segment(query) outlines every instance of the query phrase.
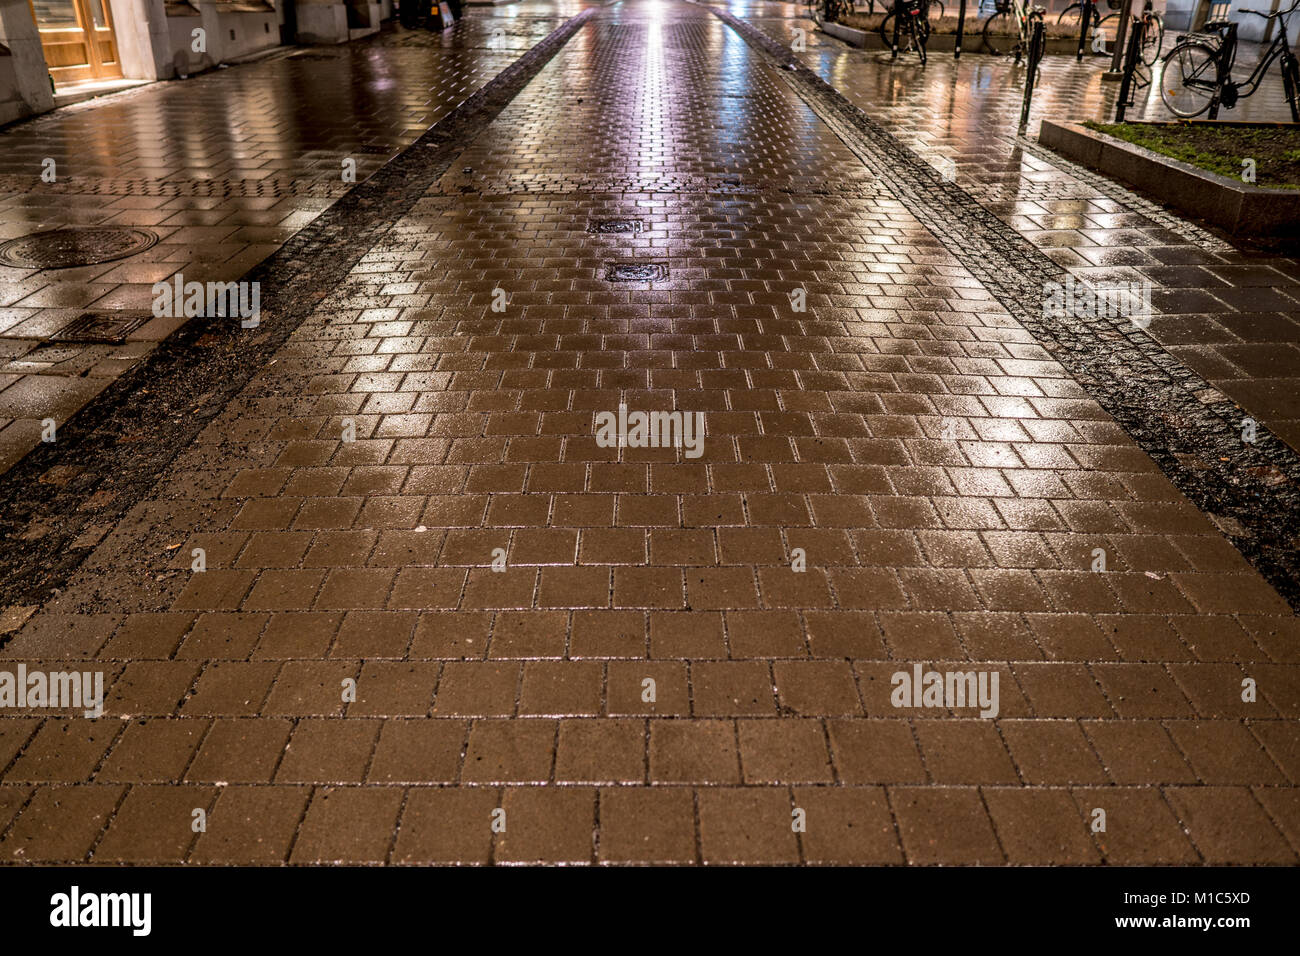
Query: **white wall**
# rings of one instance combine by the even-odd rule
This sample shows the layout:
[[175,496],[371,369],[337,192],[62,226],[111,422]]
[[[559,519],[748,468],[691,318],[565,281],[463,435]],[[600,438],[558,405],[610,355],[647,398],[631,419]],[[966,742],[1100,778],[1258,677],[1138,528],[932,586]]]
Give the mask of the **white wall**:
[[39,35],[27,0],[0,0],[0,44],[7,52],[0,56],[0,124],[52,109],[54,102],[48,71],[40,44]]
[[[1241,12],[1245,10],[1255,10],[1268,13],[1279,7],[1284,10],[1291,4],[1289,0],[1233,0],[1228,18],[1238,24],[1238,37],[1245,41],[1260,42],[1268,25],[1264,19]],[[1168,0],[1168,10],[1165,17],[1166,31],[1169,36],[1166,44],[1171,44],[1177,32],[1189,30],[1201,5],[1201,0]],[[1300,9],[1289,17],[1288,40],[1293,44],[1300,42]],[[1275,26],[1269,40],[1276,32]]]
[[150,80],[170,77],[175,74],[167,69],[170,60],[167,18],[164,14],[163,0],[110,0],[112,17],[120,64],[125,78]]
[[[276,11],[225,11],[211,0],[197,0],[198,13],[186,16],[166,16],[163,0],[111,0],[115,31],[124,75],[129,78],[148,79],[167,79],[196,73],[225,61],[277,46],[280,40]],[[193,31],[198,28],[205,30],[205,52],[195,53]]]
[[219,20],[224,59],[229,60],[248,55],[279,45],[279,30],[275,11],[249,12],[222,12],[218,6]]
[[298,42],[312,44],[326,44],[347,42],[350,37],[347,20],[347,6],[340,0],[296,0],[297,34]]

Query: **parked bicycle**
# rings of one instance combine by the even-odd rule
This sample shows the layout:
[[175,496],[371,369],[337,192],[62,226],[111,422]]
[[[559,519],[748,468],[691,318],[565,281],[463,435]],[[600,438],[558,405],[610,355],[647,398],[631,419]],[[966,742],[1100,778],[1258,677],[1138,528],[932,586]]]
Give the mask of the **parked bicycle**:
[[[1163,43],[1164,27],[1162,15],[1154,11],[1152,0],[1145,0],[1141,16],[1142,30],[1141,57],[1144,63],[1149,66],[1153,65],[1159,57]],[[1101,3],[1091,5],[1091,24],[1090,35],[1095,36],[1099,33],[1110,43],[1117,37],[1122,0],[1105,0],[1105,5],[1111,12],[1104,16],[1100,15]],[[1058,17],[1058,26],[1071,21],[1076,29],[1082,14],[1083,3],[1072,3]]]
[[996,0],[995,10],[985,21],[982,32],[984,46],[991,54],[1000,55],[1009,49],[1014,55],[1018,63],[1028,51],[1033,21],[1043,21],[1045,8],[1038,6],[1030,6],[1026,0]]
[[[1141,59],[1148,66],[1153,65],[1159,57],[1163,43],[1164,27],[1162,16],[1153,9],[1153,0],[1145,0],[1142,12],[1139,17],[1141,24]],[[1109,42],[1114,41],[1118,34],[1121,0],[1104,0],[1111,12],[1101,17],[1098,4],[1092,5],[1092,35],[1099,33]],[[1067,8],[1058,19],[1058,24],[1062,24],[1073,10],[1073,20],[1076,25],[1082,15],[1082,4],[1076,3]]]
[[817,23],[834,22],[840,22],[843,16],[854,12],[854,0],[808,0],[807,7],[807,17]]
[[1277,33],[1247,78],[1241,82],[1233,81],[1231,74],[1238,46],[1236,23],[1225,20],[1212,20],[1204,24],[1203,31],[1179,36],[1175,45],[1165,57],[1160,95],[1168,109],[1179,117],[1192,118],[1209,110],[1211,119],[1217,118],[1218,108],[1234,109],[1240,99],[1254,94],[1273,61],[1280,58],[1284,94],[1294,122],[1300,122],[1300,65],[1286,38],[1289,27],[1286,18],[1300,6],[1300,0],[1295,0],[1288,9],[1268,14],[1253,10],[1240,10],[1268,21],[1277,20]]
[[[1153,10],[1153,0],[1145,0],[1142,13],[1139,18],[1141,33],[1140,55],[1143,63],[1151,67],[1160,56],[1164,34],[1164,25],[1162,16]],[[1113,13],[1101,19],[1100,28],[1105,35],[1112,37],[1118,36],[1119,13]]]
[[[874,15],[876,0],[812,0],[808,0],[806,14],[807,18],[819,22],[840,22],[846,14],[860,13]],[[941,0],[930,0],[927,14],[927,18],[931,20],[941,19],[945,14],[945,8]],[[889,0],[881,0],[882,9],[892,11],[892,6]]]
[[926,46],[930,32],[930,9],[933,4],[928,0],[897,0],[893,8],[882,21],[879,30],[880,36],[886,48],[893,49],[896,31],[899,52],[916,52],[922,64],[927,60]]
[[[1108,15],[1107,19],[1115,15],[1122,7],[1122,0],[1100,0],[1091,5],[1091,25],[1093,32],[1099,27],[1103,19],[1101,12],[1102,3],[1112,12]],[[1057,20],[1057,25],[1063,25],[1070,21],[1076,28],[1082,15],[1083,2],[1073,2],[1062,11]]]

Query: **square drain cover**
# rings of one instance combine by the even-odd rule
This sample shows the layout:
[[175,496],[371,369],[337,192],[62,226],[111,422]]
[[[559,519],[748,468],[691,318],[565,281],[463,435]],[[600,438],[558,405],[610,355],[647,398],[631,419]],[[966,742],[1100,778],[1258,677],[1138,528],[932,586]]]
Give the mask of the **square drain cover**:
[[607,281],[620,282],[647,282],[660,281],[668,278],[668,267],[666,263],[656,262],[612,262],[607,264],[605,277]]
[[639,234],[643,227],[642,221],[638,219],[605,219],[603,220],[593,220],[589,225],[588,232],[602,234]]
[[141,311],[83,313],[52,337],[51,341],[87,344],[123,344],[129,334],[142,326],[153,317],[151,313]]

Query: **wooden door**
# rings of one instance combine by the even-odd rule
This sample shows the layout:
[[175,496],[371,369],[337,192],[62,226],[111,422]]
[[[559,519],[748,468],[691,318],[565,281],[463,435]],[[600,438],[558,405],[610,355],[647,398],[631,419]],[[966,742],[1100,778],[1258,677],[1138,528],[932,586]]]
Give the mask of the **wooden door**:
[[29,0],[38,28],[47,65],[57,87],[83,82],[121,77],[108,0]]

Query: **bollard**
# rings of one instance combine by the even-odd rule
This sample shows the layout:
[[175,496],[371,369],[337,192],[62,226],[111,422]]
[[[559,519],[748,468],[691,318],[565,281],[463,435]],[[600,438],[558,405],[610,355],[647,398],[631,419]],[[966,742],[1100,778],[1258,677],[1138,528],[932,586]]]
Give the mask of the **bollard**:
[[1123,71],[1122,62],[1126,49],[1126,45],[1128,26],[1131,16],[1132,0],[1123,0],[1117,19],[1117,34],[1110,68],[1102,76],[1102,80],[1111,81],[1120,79]]
[[894,16],[893,30],[891,44],[891,59],[897,60],[899,47],[899,37],[902,20],[902,15],[903,0],[894,0],[893,8]]
[[1076,57],[1077,61],[1081,62],[1085,54],[1085,50],[1094,8],[1091,0],[1081,0],[1081,24]]
[[[1225,88],[1231,79],[1231,68],[1234,60],[1237,47],[1237,24],[1229,23],[1220,49],[1228,53],[1220,55],[1217,61],[1216,80],[1207,115],[1209,120],[1217,120]],[[1293,104],[1292,108],[1293,118],[1296,111]],[[1284,89],[1286,85],[1285,72],[1284,74]]]
[[1134,16],[1133,21],[1133,28],[1129,31],[1123,65],[1119,95],[1116,107],[1115,123],[1121,123],[1125,121],[1125,113],[1128,106],[1133,105],[1129,100],[1134,91],[1133,84],[1133,78],[1140,55],[1141,33],[1141,21]]
[[966,14],[967,0],[960,0],[959,13],[955,44],[954,59],[959,59],[961,54],[961,49],[964,32],[964,25]]
[[1043,20],[1039,18],[1035,18],[1032,25],[1027,62],[1027,71],[1021,115],[1019,125],[1019,132],[1024,133],[1028,122],[1036,75],[1045,47],[1045,32]]

